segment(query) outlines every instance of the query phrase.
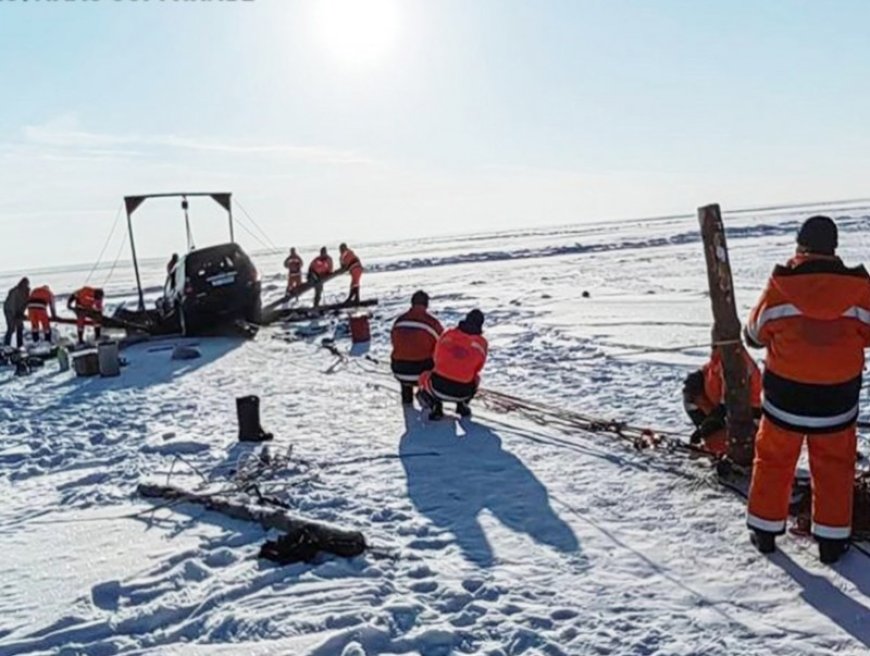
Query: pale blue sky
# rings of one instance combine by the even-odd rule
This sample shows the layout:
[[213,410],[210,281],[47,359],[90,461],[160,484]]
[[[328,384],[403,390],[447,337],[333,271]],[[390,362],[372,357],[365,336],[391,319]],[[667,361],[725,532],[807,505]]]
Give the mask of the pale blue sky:
[[[386,12],[395,28],[390,40],[358,19],[350,32],[368,29],[383,52],[367,59],[323,36],[331,20],[341,23],[341,14],[317,1],[255,0],[248,2],[9,2],[0,2],[0,146],[3,171],[0,204],[0,270],[91,260],[97,255],[124,194],[183,189],[231,190],[278,244],[351,241],[690,212],[699,204],[715,201],[731,206],[868,196],[870,96],[870,3],[860,1],[710,0],[376,0],[372,12]],[[151,256],[183,248],[183,233],[173,204],[144,212],[141,249]],[[200,242],[222,238],[222,225],[200,227]]]

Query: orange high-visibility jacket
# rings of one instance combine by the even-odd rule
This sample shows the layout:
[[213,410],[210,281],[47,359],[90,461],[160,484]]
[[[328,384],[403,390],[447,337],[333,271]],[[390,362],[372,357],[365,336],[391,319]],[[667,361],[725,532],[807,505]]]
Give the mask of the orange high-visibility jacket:
[[481,335],[475,335],[469,334],[457,328],[452,328],[443,333],[439,339],[434,352],[435,374],[447,379],[460,383],[470,383],[475,381],[485,364],[488,352],[488,341]]
[[103,304],[102,299],[97,299],[95,294],[96,290],[91,287],[85,286],[74,293],[72,297],[75,304],[75,308],[95,310],[98,311],[102,311]]
[[359,259],[355,254],[354,251],[348,248],[340,257],[340,265],[342,269],[349,271],[363,268]]
[[49,287],[46,285],[33,289],[31,292],[28,301],[28,308],[33,309],[46,310],[50,308],[53,310],[55,301],[54,296]]
[[[702,368],[704,379],[704,394],[714,406],[725,404],[725,390],[724,367],[720,349],[715,348],[709,361]],[[750,388],[750,401],[753,408],[760,408],[762,404],[762,378],[760,370],[750,355],[744,349],[743,353],[745,365],[749,376]]]
[[298,255],[291,255],[286,258],[284,262],[284,267],[287,268],[290,275],[299,274],[301,273],[303,265],[303,261],[301,257],[297,254]]
[[320,277],[323,277],[332,273],[333,271],[333,263],[332,258],[328,256],[318,256],[312,261],[309,267],[309,271]]
[[396,319],[393,325],[391,333],[392,351],[392,361],[397,362],[422,362],[432,359],[439,338],[443,332],[443,327],[439,321],[428,312],[426,308],[421,305],[416,305]]
[[857,417],[864,362],[864,349],[870,346],[870,277],[864,267],[848,268],[835,256],[798,255],[785,266],[776,267],[761,298],[751,314],[745,332],[750,345],[767,346],[763,408],[766,417],[783,428],[806,433],[835,432],[853,424]]

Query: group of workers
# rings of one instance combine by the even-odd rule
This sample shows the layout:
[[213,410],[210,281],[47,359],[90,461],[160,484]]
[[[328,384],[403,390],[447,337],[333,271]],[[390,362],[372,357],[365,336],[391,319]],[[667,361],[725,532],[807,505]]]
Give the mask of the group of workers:
[[[797,236],[797,254],[784,265],[776,267],[744,330],[748,346],[767,349],[763,376],[750,356],[745,354],[752,405],[759,417],[747,514],[753,544],[762,554],[776,551],[776,537],[785,533],[795,470],[805,441],[808,449],[812,496],[812,534],[818,544],[820,561],[834,564],[848,548],[852,525],[857,447],[856,427],[866,348],[870,347],[870,277],[863,266],[848,268],[836,254],[839,233],[832,218],[816,215],[803,223]],[[721,355],[716,347],[709,363],[687,378],[684,388],[685,407],[697,427],[692,441],[720,454],[727,449],[724,400],[725,389]]]
[[[3,343],[3,347],[11,347],[14,336],[17,348],[21,349],[24,345],[25,322],[29,322],[31,329],[31,340],[35,345],[42,340],[49,345],[52,341],[52,322],[59,320],[54,294],[48,284],[31,289],[29,278],[23,277],[8,293],[4,302],[4,314],[6,329]],[[85,326],[93,325],[96,339],[100,339],[101,331],[99,317],[102,311],[104,294],[102,289],[85,286],[70,295],[66,306],[75,313],[78,340],[79,344],[84,343]]]
[[[349,295],[343,304],[360,304],[360,283],[363,271],[362,263],[355,253],[343,242],[339,247],[339,270],[335,270],[333,260],[329,254],[326,247],[322,247],[318,255],[310,262],[306,277],[309,286],[314,288],[315,293],[313,306],[318,308],[322,298],[323,284],[331,275],[348,272],[351,278]],[[294,296],[303,291],[303,274],[304,262],[295,247],[290,249],[290,253],[284,262],[284,268],[288,270],[287,296]]]
[[448,402],[455,403],[457,412],[462,418],[471,416],[469,404],[479,389],[480,375],[488,355],[488,344],[482,333],[484,314],[475,308],[455,327],[445,331],[441,323],[428,311],[429,297],[424,291],[417,291],[411,298],[411,308],[396,319],[391,330],[392,353],[391,358],[391,370],[401,386],[402,404],[409,405],[413,404],[415,386],[419,388],[417,397],[422,407],[429,410],[429,419],[436,420],[443,416],[443,403]]
[[[763,374],[744,350],[750,398],[758,423],[747,514],[753,544],[764,554],[775,550],[775,538],[785,532],[794,473],[804,442],[808,445],[812,487],[812,533],[818,543],[821,561],[835,563],[848,547],[851,529],[857,444],[856,427],[866,348],[870,347],[870,277],[864,267],[847,268],[836,254],[839,233],[832,218],[817,215],[804,222],[797,236],[797,254],[784,265],[776,267],[745,329],[748,346],[768,349]],[[478,391],[481,372],[488,357],[488,344],[482,333],[484,314],[475,308],[454,328],[446,329],[429,311],[429,296],[420,290],[411,297],[411,308],[395,320],[391,333],[393,374],[401,385],[402,403],[413,404],[414,394],[433,420],[443,416],[445,402],[455,403],[459,416],[470,417],[469,403]],[[686,379],[683,390],[685,408],[696,428],[690,442],[720,456],[728,451],[722,354],[715,343],[709,363]],[[51,321],[57,318],[54,295],[47,284],[31,290],[28,278],[23,278],[8,294],[3,307],[7,326],[3,345],[9,346],[14,335],[22,347],[25,319],[30,321],[33,341],[51,340]],[[338,272],[325,246],[309,265],[306,278],[315,291],[314,306],[320,305],[323,282],[334,273],[350,272],[351,282],[346,304],[359,303],[362,262],[346,244],[341,244]],[[67,307],[75,312],[79,342],[83,341],[85,325],[93,324],[98,338],[103,291],[85,286],[70,296]],[[303,288],[303,261],[294,247],[283,264],[288,272],[288,295]]]

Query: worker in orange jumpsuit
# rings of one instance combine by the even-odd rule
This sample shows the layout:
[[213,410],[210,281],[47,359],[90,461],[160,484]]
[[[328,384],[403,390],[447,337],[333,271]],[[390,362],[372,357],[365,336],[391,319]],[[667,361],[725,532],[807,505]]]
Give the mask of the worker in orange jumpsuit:
[[354,252],[345,243],[341,243],[339,248],[340,254],[340,262],[341,270],[349,272],[351,276],[350,292],[346,301],[349,304],[354,303],[359,304],[360,300],[360,282],[363,271],[361,262]]
[[50,343],[52,338],[50,320],[56,318],[57,314],[55,302],[55,298],[49,286],[45,285],[32,290],[29,297],[27,306],[28,316],[31,326],[32,341],[36,344],[39,340],[41,330],[44,336],[45,341]]
[[[684,381],[683,394],[684,407],[696,427],[690,439],[690,443],[718,455],[726,455],[728,448],[728,440],[726,426],[725,390],[724,369],[720,348],[714,347],[709,361],[700,369],[689,375]],[[749,354],[744,350],[744,360],[750,383],[750,400],[757,420],[761,415],[761,403],[762,379],[760,370]]]
[[433,358],[434,366],[431,372],[426,372],[421,375],[419,381],[420,390],[417,397],[422,406],[430,409],[429,419],[435,420],[443,417],[443,402],[455,402],[457,413],[463,417],[470,417],[471,411],[468,404],[477,392],[480,382],[480,373],[484,366],[488,355],[488,343],[481,333],[485,315],[479,310],[475,309],[470,312],[457,328],[450,329],[443,333],[436,344]]
[[847,268],[835,254],[839,239],[835,223],[829,217],[813,216],[802,225],[797,238],[797,255],[785,265],[776,267],[745,329],[750,346],[767,347],[764,381],[763,417],[757,439],[747,518],[754,545],[764,554],[775,551],[775,536],[784,533],[795,469],[805,438],[808,444],[813,499],[811,531],[817,542],[821,561],[835,563],[848,547],[851,531],[856,454],[856,428],[864,362],[864,349],[870,346],[870,277],[864,267]]
[[93,312],[101,315],[103,308],[104,293],[102,289],[85,286],[72,294],[68,300],[67,307],[75,313],[77,318],[77,324],[78,344],[84,344],[85,325],[93,325],[95,338],[99,340],[101,336],[101,324],[98,316],[94,316]]
[[314,307],[318,307],[322,296],[324,278],[333,273],[333,260],[328,254],[326,247],[322,247],[318,256],[310,263],[307,276],[309,282],[314,285],[315,291]]
[[414,388],[421,374],[432,370],[434,366],[433,356],[437,342],[443,331],[443,325],[428,311],[429,297],[423,290],[414,293],[411,300],[411,308],[396,319],[391,330],[392,353],[391,358],[391,369],[396,379],[400,382],[402,403],[406,405],[412,404]]
[[288,257],[283,261],[284,268],[288,270],[288,275],[287,292],[288,294],[298,287],[302,285],[302,277],[303,261],[294,247],[290,249]]

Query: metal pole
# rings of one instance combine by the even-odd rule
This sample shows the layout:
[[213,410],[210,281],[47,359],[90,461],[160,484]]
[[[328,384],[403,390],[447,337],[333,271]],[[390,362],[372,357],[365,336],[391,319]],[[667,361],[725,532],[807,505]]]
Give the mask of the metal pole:
[[228,209],[229,225],[230,237],[230,241],[234,243],[234,227],[232,210],[230,205]]
[[139,306],[139,311],[144,311],[145,307],[143,290],[142,288],[137,256],[130,212],[128,210],[127,215],[128,231],[130,239],[133,262],[138,292]]

